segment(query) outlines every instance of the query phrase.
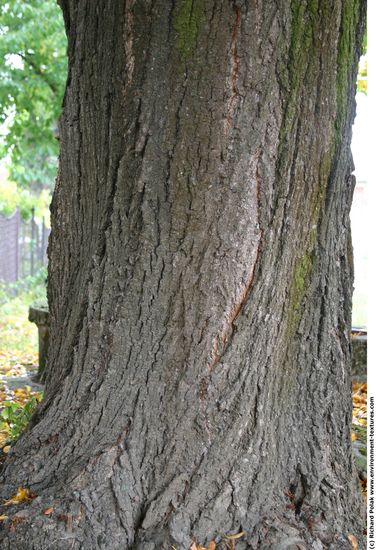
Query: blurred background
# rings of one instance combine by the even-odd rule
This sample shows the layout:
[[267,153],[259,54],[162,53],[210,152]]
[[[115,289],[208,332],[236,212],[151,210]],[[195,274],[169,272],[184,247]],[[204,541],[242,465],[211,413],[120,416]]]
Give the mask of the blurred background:
[[367,327],[367,306],[368,274],[369,264],[368,260],[370,200],[369,190],[371,169],[371,159],[369,147],[372,140],[371,133],[369,97],[367,93],[367,56],[363,56],[360,61],[358,79],[358,90],[356,98],[357,106],[357,113],[353,127],[352,146],[355,168],[356,184],[351,212],[351,221],[354,257],[355,281],[353,299],[353,327]]
[[[49,318],[46,309],[47,246],[50,229],[49,207],[57,171],[59,146],[57,128],[67,74],[66,41],[62,16],[56,0],[5,0],[0,3],[0,462],[26,425],[42,394],[40,371],[41,358],[40,349],[48,345],[48,326],[42,324]],[[29,308],[32,303],[35,307],[33,313],[29,320]]]

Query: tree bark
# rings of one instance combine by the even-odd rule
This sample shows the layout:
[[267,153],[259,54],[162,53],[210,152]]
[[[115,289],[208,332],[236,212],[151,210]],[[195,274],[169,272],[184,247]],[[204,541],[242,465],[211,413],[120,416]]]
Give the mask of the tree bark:
[[353,534],[364,549],[362,510],[351,449],[350,325],[353,275],[349,217],[354,181],[350,146],[357,68],[365,22],[364,0],[311,0],[286,2],[210,0],[81,1],[61,0],[69,42],[69,73],[60,126],[60,167],[52,208],[52,235],[49,246],[49,298],[52,322],[48,375],[44,400],[26,432],[11,451],[2,473],[2,496],[10,497],[18,486],[29,487],[38,498],[10,508],[0,536],[2,548],[121,549],[138,550],[181,549],[215,540],[221,549],[227,534],[244,533],[236,542],[237,549],[352,549],[348,534]]

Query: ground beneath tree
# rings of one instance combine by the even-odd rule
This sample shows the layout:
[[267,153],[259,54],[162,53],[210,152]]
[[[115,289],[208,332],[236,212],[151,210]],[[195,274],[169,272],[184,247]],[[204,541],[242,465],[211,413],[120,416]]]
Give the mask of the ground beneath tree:
[[353,391],[352,395],[353,403],[352,435],[354,454],[356,464],[362,488],[362,492],[366,498],[367,478],[367,383],[353,382]]
[[38,369],[38,353],[28,350],[24,353],[8,351],[0,351],[0,450],[0,462],[4,461],[4,455],[8,452],[12,442],[12,429],[15,418],[5,418],[8,416],[6,412],[12,404],[15,414],[21,415],[25,407],[34,398],[41,400],[43,393],[43,385],[36,383],[34,379]]

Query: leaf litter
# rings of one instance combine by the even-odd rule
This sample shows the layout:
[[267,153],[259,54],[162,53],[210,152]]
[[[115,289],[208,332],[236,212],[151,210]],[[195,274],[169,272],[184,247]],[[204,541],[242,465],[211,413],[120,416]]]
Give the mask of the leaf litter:
[[31,494],[29,489],[21,487],[19,487],[17,491],[16,495],[7,500],[3,503],[6,507],[7,506],[15,504],[19,504],[25,502],[31,501],[36,496]]
[[30,386],[20,381],[20,387],[14,387],[14,380],[19,377],[26,380],[28,375],[36,373],[38,366],[38,354],[31,347],[25,346],[25,351],[0,351],[0,445],[1,455],[7,454],[11,448],[11,444],[17,439],[21,432],[25,427],[36,405],[42,399],[42,392],[33,390]]
[[[366,453],[367,445],[367,382],[352,382],[352,400],[353,404],[352,425],[352,430],[351,437],[355,445],[359,443],[362,447],[365,454]],[[362,493],[365,498],[367,497],[367,478],[364,474],[360,479]]]

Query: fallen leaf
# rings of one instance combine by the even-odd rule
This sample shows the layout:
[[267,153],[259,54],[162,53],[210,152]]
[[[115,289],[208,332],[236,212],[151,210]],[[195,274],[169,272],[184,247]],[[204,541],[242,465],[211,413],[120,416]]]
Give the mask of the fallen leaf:
[[197,546],[195,542],[193,542],[190,548],[190,550],[198,550]]
[[212,542],[209,542],[207,549],[208,550],[214,550],[216,549],[216,545],[215,541],[210,541]]
[[54,510],[54,508],[52,507],[50,507],[46,509],[43,513],[45,515],[50,515]]
[[8,454],[11,448],[11,446],[9,445],[5,446],[4,446],[2,450],[4,453]]
[[4,502],[4,505],[9,505],[16,504],[27,501],[32,500],[33,497],[31,495],[29,489],[25,488],[19,487],[16,495],[12,497]]
[[9,517],[5,515],[0,515],[0,521],[3,521],[7,519]]
[[225,539],[226,538],[229,540],[236,540],[244,536],[245,534],[245,532],[243,531],[239,533],[234,535],[225,535]]
[[352,545],[353,550],[358,550],[358,544],[357,540],[355,536],[349,533],[348,538]]
[[0,448],[4,449],[4,447],[9,438],[8,432],[7,434],[4,429],[4,433],[0,433]]
[[361,395],[359,395],[355,394],[354,396],[353,394],[353,402],[358,403],[362,403],[363,401],[363,399]]

